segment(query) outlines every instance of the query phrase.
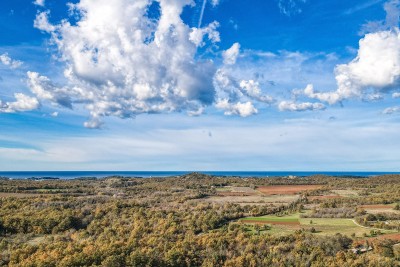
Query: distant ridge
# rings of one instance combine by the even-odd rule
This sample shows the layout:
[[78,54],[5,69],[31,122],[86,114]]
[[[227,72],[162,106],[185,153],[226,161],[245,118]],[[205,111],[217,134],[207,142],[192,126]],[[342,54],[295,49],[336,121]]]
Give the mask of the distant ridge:
[[270,178],[279,177],[304,177],[316,175],[324,175],[337,177],[356,178],[370,177],[373,176],[389,174],[400,174],[400,172],[352,172],[314,171],[4,171],[0,173],[0,177],[16,179],[46,179],[50,178],[69,179],[82,178],[86,177],[95,178],[101,178],[113,176],[126,177],[148,178],[153,177],[163,177],[180,176],[195,173],[199,175],[229,176],[244,177],[272,177]]

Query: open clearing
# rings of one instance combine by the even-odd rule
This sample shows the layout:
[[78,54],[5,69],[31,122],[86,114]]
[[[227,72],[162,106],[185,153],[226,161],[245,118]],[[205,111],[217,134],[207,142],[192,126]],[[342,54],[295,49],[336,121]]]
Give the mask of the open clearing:
[[[334,235],[338,233],[344,234],[349,236],[353,234],[360,238],[364,237],[365,235],[369,235],[372,228],[364,227],[357,225],[352,219],[330,218],[300,218],[298,213],[292,215],[279,217],[279,216],[248,217],[238,221],[241,223],[252,225],[261,225],[266,224],[271,226],[271,230],[265,231],[265,233],[280,235],[293,233],[297,230],[304,229],[310,231],[313,227],[315,230],[317,235]],[[398,238],[400,234],[387,230],[380,230],[382,233],[386,234],[379,237],[380,238],[390,237],[393,238]]]
[[247,193],[251,193],[258,194],[259,192],[249,187],[238,187],[230,186],[227,186],[223,187],[219,187],[215,189],[219,192],[221,191],[224,192],[234,192]]
[[337,195],[325,195],[321,196],[309,196],[307,197],[310,201],[315,200],[331,199],[335,199],[342,198],[344,197]]
[[[369,234],[372,228],[364,227],[360,226],[353,221],[353,219],[333,218],[300,218],[300,222],[302,226],[307,227],[306,229],[310,229],[312,227],[316,228],[317,234],[324,235],[333,235],[337,233],[345,234],[349,236],[354,233],[357,237],[361,237],[365,234]],[[381,230],[382,233],[393,233],[393,231]]]
[[299,218],[300,217],[296,214],[289,216],[280,216],[282,217],[276,216],[272,216],[252,217],[248,217],[240,220],[240,222],[252,224],[262,224],[283,225],[300,225]]
[[218,194],[217,196],[212,196],[201,199],[200,201],[215,203],[234,203],[242,205],[261,205],[270,204],[278,206],[282,205],[286,205],[295,201],[299,199],[298,195],[279,195],[273,196],[275,195],[268,196],[260,194],[258,195],[237,195],[233,196],[229,195],[222,195]]
[[393,209],[393,206],[391,205],[362,205],[358,207],[361,207],[359,208],[368,209]]
[[359,191],[355,190],[352,190],[349,189],[345,190],[331,190],[331,192],[340,196],[345,197],[358,197],[359,195]]
[[[373,240],[382,240],[386,239],[400,242],[400,233],[391,233],[393,234],[388,234],[371,237],[359,240],[358,240],[357,244],[363,245],[362,244],[366,242],[364,241]],[[400,243],[397,244],[393,246],[400,246]]]
[[316,196],[309,196],[308,199],[312,201],[313,200],[335,199],[341,198],[345,198],[358,197],[359,195],[358,191],[357,190],[353,190],[347,189],[349,190],[331,190],[327,192],[324,194]]
[[400,233],[396,233],[392,234],[382,235],[378,237],[375,238],[380,239],[388,239],[396,241],[399,241],[400,243]]
[[12,198],[10,197],[18,198],[35,197],[39,197],[42,195],[40,194],[21,193],[14,193],[0,192],[0,198]]
[[273,186],[262,186],[257,188],[258,191],[266,195],[290,195],[297,194],[304,191],[310,190],[314,190],[322,188],[322,185],[277,185]]
[[225,186],[227,187],[222,187],[216,188],[217,194],[219,196],[247,196],[260,195],[260,192],[257,191],[249,187],[243,187]]
[[46,238],[46,236],[39,236],[35,237],[28,241],[27,244],[36,246],[44,242]]
[[367,213],[373,214],[382,213],[382,212],[387,213],[396,213],[400,214],[400,211],[394,209],[394,205],[391,204],[387,205],[362,205],[357,207],[364,209]]
[[239,192],[218,192],[217,195],[220,196],[249,196],[256,195],[256,193]]

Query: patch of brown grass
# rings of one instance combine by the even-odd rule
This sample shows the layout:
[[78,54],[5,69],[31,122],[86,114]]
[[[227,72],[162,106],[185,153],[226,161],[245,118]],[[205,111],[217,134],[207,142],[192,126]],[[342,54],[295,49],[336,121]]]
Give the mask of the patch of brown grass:
[[392,209],[393,207],[389,205],[362,205],[360,206],[359,207],[359,208],[368,209]]
[[334,195],[327,195],[323,196],[308,196],[307,198],[312,201],[313,200],[329,199],[333,199],[342,198],[342,196]]
[[224,196],[222,197],[227,196],[248,196],[257,195],[253,193],[241,192],[218,192],[217,195],[220,196]]
[[23,193],[14,193],[0,192],[0,198],[12,198],[10,197],[18,198],[35,197],[39,197],[42,195],[40,194]]
[[262,186],[257,188],[258,191],[266,195],[290,195],[297,194],[304,191],[310,190],[314,190],[322,188],[322,186],[320,185],[276,185],[274,186]]

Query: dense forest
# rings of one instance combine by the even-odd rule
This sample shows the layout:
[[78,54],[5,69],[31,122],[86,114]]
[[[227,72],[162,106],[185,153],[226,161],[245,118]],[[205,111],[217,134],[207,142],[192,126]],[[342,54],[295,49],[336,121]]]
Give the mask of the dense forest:
[[[69,180],[39,179],[12,180],[7,178],[0,178],[0,266],[206,266],[400,266],[400,248],[396,239],[357,237],[339,232],[331,235],[318,234],[301,228],[289,234],[272,234],[267,231],[250,231],[248,225],[241,223],[240,219],[249,216],[260,216],[272,214],[288,214],[306,210],[301,216],[309,218],[354,218],[360,226],[383,230],[400,231],[400,215],[396,210],[400,201],[400,176],[391,175],[368,178],[338,178],[322,176],[281,178],[255,178],[217,177],[195,173],[178,177],[152,178],[109,177],[104,179],[86,178]],[[256,197],[247,192],[258,188],[279,185],[320,185],[317,189],[300,192],[293,201],[269,201],[261,192],[256,195],[260,200],[250,202],[238,201],[239,197]],[[380,205],[393,204],[393,211],[370,213],[361,205]],[[359,195],[350,197],[327,196],[336,190],[353,190]],[[367,245],[367,253],[354,253],[354,247]],[[248,191],[226,192],[232,188],[248,188]]]

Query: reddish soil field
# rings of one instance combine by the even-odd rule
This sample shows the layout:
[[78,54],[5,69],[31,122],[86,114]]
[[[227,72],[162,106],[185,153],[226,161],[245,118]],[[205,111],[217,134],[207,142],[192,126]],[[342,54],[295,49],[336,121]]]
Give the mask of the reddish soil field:
[[275,186],[266,186],[258,187],[257,190],[264,194],[269,195],[291,195],[296,194],[303,191],[309,190],[313,190],[318,189],[322,187],[321,185],[279,185]]
[[327,199],[331,199],[342,198],[342,196],[334,195],[328,195],[324,196],[312,196],[306,197],[310,200],[316,200]]
[[269,221],[251,220],[246,220],[242,221],[239,221],[243,223],[256,224],[265,225],[263,224],[280,225],[300,225],[300,223],[299,221],[293,222],[287,222]]
[[354,242],[355,245],[362,245],[368,240],[381,240],[388,239],[396,241],[400,241],[400,235],[399,233],[395,233],[393,234],[388,234],[382,235],[375,237],[371,237],[364,240],[359,240]]
[[390,234],[379,236],[378,239],[390,239],[396,241],[400,241],[400,234],[396,233],[394,234]]
[[370,209],[390,209],[394,208],[388,205],[362,205],[358,207],[361,207],[359,208]]

